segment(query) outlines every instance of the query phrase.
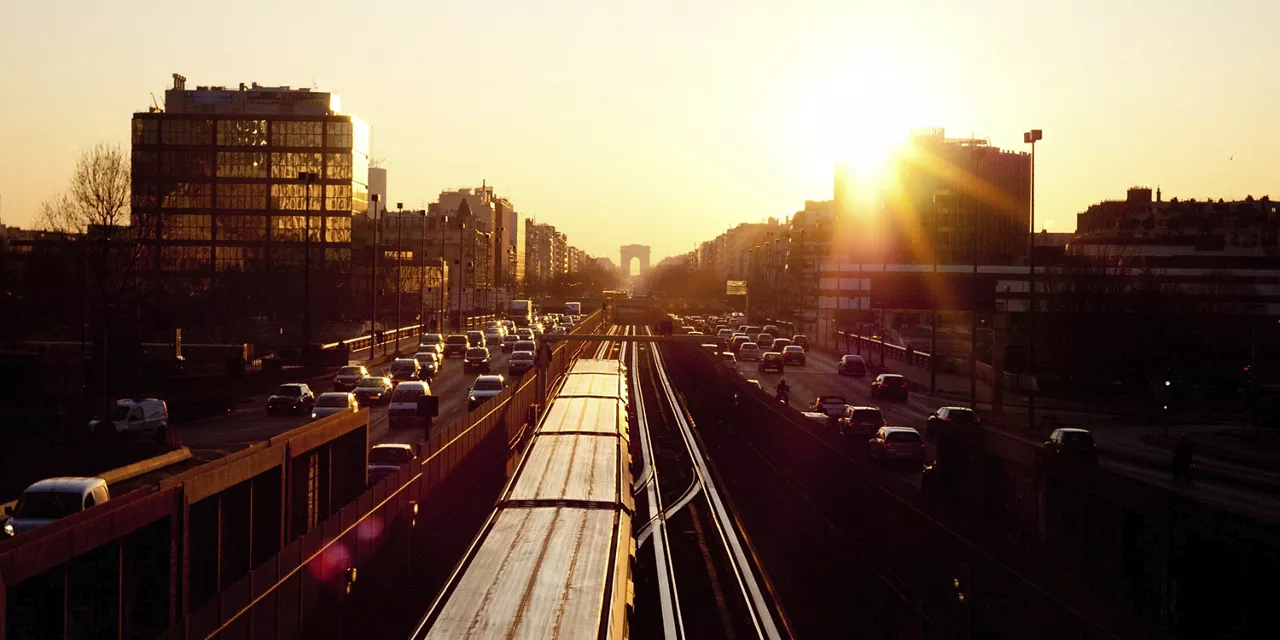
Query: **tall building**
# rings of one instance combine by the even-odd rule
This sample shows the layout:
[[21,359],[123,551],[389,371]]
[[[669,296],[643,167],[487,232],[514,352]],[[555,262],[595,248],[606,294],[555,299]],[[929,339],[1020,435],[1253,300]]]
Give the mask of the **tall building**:
[[[341,111],[338,95],[315,90],[240,84],[237,89],[211,85],[187,89],[185,77],[174,73],[174,85],[165,92],[164,108],[134,114],[132,122],[132,222],[153,252],[149,257],[157,287],[185,296],[223,286],[236,288],[239,312],[297,317],[307,244],[318,300],[331,288],[340,288],[351,270],[352,216],[367,212],[369,128],[361,119]],[[342,305],[315,304],[317,313],[341,312]]]
[[388,177],[386,168],[370,167],[368,171],[368,186],[370,198],[370,205],[366,214],[372,217],[376,217],[387,211],[389,207],[388,200]]

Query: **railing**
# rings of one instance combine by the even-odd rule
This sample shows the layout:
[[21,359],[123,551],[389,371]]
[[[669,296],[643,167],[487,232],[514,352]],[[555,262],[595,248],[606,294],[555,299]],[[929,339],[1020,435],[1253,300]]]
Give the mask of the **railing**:
[[[442,332],[452,331],[453,329],[432,328],[424,324],[416,324],[394,329],[389,329],[381,332],[380,339],[374,340],[375,335],[366,334],[352,339],[328,343],[321,345],[322,349],[334,349],[345,345],[352,353],[368,349],[372,346],[385,346],[391,344],[397,345],[408,337],[420,336],[424,333],[433,331]],[[500,319],[500,315],[493,314],[470,316],[464,319],[462,331],[477,330],[482,329],[488,321]]]

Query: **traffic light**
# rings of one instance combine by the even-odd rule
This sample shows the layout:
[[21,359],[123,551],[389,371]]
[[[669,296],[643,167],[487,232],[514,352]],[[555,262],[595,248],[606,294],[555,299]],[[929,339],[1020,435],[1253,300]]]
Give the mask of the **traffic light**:
[[1164,386],[1166,387],[1170,387],[1171,385],[1171,381],[1169,380],[1165,380],[1164,382]]

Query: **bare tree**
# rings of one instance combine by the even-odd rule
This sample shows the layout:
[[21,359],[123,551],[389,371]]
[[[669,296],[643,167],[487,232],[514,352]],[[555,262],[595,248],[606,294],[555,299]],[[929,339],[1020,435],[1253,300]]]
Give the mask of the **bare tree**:
[[131,178],[129,160],[120,146],[100,143],[84,152],[78,160],[67,191],[51,198],[42,203],[37,224],[46,230],[70,233],[85,233],[96,227],[108,232],[129,223]]

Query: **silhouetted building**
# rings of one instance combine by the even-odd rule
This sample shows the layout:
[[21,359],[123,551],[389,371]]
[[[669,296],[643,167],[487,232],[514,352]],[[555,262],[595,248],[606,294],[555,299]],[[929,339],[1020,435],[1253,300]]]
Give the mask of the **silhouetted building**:
[[[270,281],[274,289],[255,297],[244,291],[242,311],[272,314],[299,302],[306,247],[309,227],[314,292],[322,298],[333,288],[341,288],[350,271],[352,215],[367,212],[369,127],[357,117],[342,113],[336,94],[288,87],[262,87],[256,83],[235,88],[201,86],[188,90],[185,78],[174,73],[174,86],[165,92],[165,106],[132,116],[132,221],[145,232],[157,285],[171,292],[193,294],[236,281],[236,287]],[[317,312],[334,306],[316,305]],[[299,316],[295,305],[288,317]]]

